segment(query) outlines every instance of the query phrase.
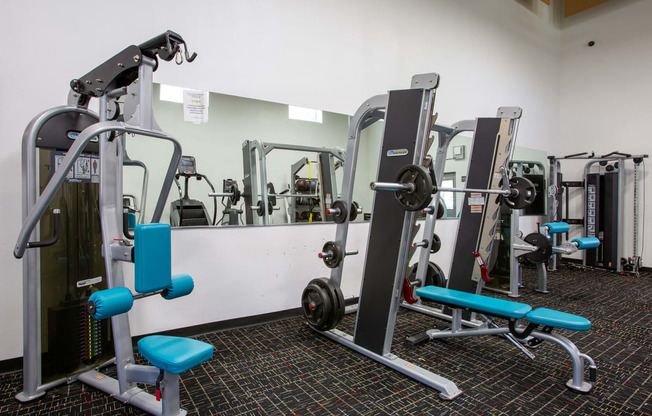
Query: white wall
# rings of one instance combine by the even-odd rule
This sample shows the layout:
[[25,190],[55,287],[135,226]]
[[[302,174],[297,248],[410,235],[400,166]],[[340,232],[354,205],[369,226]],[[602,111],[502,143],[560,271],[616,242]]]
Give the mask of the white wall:
[[[622,0],[607,3],[566,20],[562,31],[560,135],[542,144],[551,154],[560,155],[589,151],[604,154],[617,150],[622,152],[652,154],[652,145],[646,127],[652,113],[652,83],[649,78],[652,71],[652,27],[649,20],[652,15],[652,0]],[[632,255],[633,223],[632,163],[630,161],[624,175],[627,186],[624,211],[625,255]],[[581,180],[584,163],[577,161],[566,161],[562,166],[565,180]],[[652,229],[648,226],[645,235],[646,245],[643,255],[644,265],[650,265],[649,259],[652,254]],[[581,207],[582,191],[575,191],[570,206]],[[652,224],[652,210],[648,209],[645,224]],[[652,194],[646,195],[646,204],[652,203]],[[584,216],[580,210],[575,210],[574,216]],[[588,48],[587,43],[595,40],[595,46]],[[644,190],[641,182],[639,189]]]
[[[519,105],[525,109],[519,136],[519,145],[540,148],[542,142],[559,135],[559,73],[560,33],[550,22],[544,5],[534,13],[517,2],[501,0],[463,0],[350,1],[342,0],[302,2],[288,0],[187,2],[164,0],[154,3],[116,0],[108,7],[105,3],[76,0],[57,1],[27,1],[3,3],[3,22],[0,33],[11,45],[3,57],[3,71],[0,81],[0,118],[2,146],[0,176],[5,178],[0,209],[0,263],[4,270],[0,295],[0,360],[22,355],[21,265],[10,255],[20,227],[20,138],[29,120],[41,110],[65,103],[70,79],[82,75],[128,45],[141,42],[170,28],[180,33],[200,55],[193,64],[179,66],[164,62],[154,78],[158,82],[351,114],[367,98],[390,89],[408,88],[412,74],[435,71],[443,76],[436,106],[440,114],[439,123],[451,123],[461,119],[494,114],[498,106]],[[304,247],[305,229],[300,227],[276,227],[264,232],[261,243],[279,257],[287,249],[276,241],[297,241],[291,261],[299,269],[316,267],[315,246]],[[242,275],[243,282],[257,285],[271,297],[284,296],[285,284],[276,285],[278,271],[262,263],[254,275]],[[200,288],[209,303],[193,305],[203,311],[231,296],[225,293],[218,275],[211,271],[216,278],[195,277],[211,286]],[[216,252],[230,246],[241,247],[248,241],[250,230],[231,230],[229,239],[221,239],[210,248]],[[135,325],[139,331],[161,330],[159,318]],[[194,258],[195,244],[186,251],[176,251],[188,261],[203,262],[201,255]],[[229,311],[228,317],[248,315],[251,311],[240,303],[237,312]],[[215,314],[210,319],[226,319],[228,314]],[[306,283],[315,276],[304,276]]]

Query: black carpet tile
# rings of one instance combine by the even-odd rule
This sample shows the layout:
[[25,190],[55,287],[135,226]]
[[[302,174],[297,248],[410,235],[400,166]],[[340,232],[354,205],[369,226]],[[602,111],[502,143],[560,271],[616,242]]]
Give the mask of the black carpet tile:
[[[534,270],[526,270],[524,279],[526,286],[519,301],[538,307],[546,307],[585,316],[592,321],[592,330],[585,332],[560,331],[597,362],[598,382],[590,395],[578,395],[566,389],[565,384],[572,372],[570,357],[558,345],[545,342],[531,351],[537,356],[533,362],[507,341],[497,337],[469,337],[435,341],[410,349],[403,346],[404,337],[435,327],[445,327],[444,322],[410,311],[400,310],[396,327],[393,352],[400,357],[454,381],[464,393],[453,401],[442,401],[435,391],[312,331],[298,318],[228,331],[205,334],[195,338],[215,345],[214,358],[181,375],[181,405],[194,415],[582,415],[652,415],[652,274],[628,277],[601,271],[584,272],[563,268],[549,275],[549,295],[534,293],[535,279]],[[21,388],[21,372],[0,375],[0,415],[140,415],[144,413],[79,382],[53,389],[40,399],[29,403],[19,403],[13,397]],[[348,332],[353,330],[355,315],[347,315],[338,328]]]

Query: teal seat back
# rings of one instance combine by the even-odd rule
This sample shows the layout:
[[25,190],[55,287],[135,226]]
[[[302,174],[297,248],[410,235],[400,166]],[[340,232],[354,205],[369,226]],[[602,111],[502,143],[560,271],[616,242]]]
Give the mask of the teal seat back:
[[135,269],[135,290],[139,293],[145,294],[168,288],[171,284],[171,229],[169,225],[157,223],[158,224],[140,224],[135,227],[134,237],[135,251],[134,255]]

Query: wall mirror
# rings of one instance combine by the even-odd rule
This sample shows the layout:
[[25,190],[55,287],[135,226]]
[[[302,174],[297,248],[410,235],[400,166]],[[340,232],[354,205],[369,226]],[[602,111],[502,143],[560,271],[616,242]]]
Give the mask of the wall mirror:
[[[210,92],[202,97],[207,107],[205,123],[185,122],[184,89],[154,83],[153,106],[156,120],[162,129],[176,137],[181,143],[184,156],[163,212],[162,220],[174,226],[229,226],[320,223],[333,220],[324,210],[338,198],[341,191],[350,116],[331,112],[294,107],[290,105]],[[144,137],[125,136],[124,199],[124,204],[133,213],[132,222],[150,222],[173,147],[168,143]],[[374,196],[368,185],[376,178],[384,122],[380,120],[362,131],[352,199],[362,208],[363,214],[357,216],[356,223],[368,220]],[[455,137],[449,146],[443,183],[447,186],[464,187],[472,143],[471,135],[460,135]],[[443,193],[441,201],[446,207],[444,219],[457,218],[463,199],[463,194]],[[538,161],[546,165],[546,153],[516,146],[513,159]],[[434,159],[436,149],[434,145],[429,152]]]

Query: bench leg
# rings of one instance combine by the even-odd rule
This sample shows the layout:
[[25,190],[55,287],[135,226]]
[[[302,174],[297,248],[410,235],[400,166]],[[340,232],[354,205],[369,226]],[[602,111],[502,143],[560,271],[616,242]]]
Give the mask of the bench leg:
[[[571,357],[573,366],[573,376],[566,384],[568,388],[578,393],[589,393],[592,388],[595,381],[595,373],[596,367],[592,359],[588,356],[580,352],[573,342],[562,335],[544,332],[535,329],[531,334],[534,337],[539,339],[548,340],[559,345],[567,351]],[[586,359],[590,363],[591,381],[590,383],[584,380],[584,360]]]
[[536,289],[537,292],[546,294],[550,292],[547,289],[547,272],[546,263],[544,262],[542,263],[538,263],[537,265],[538,285]]

